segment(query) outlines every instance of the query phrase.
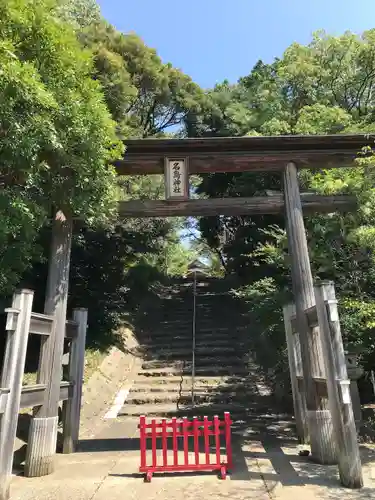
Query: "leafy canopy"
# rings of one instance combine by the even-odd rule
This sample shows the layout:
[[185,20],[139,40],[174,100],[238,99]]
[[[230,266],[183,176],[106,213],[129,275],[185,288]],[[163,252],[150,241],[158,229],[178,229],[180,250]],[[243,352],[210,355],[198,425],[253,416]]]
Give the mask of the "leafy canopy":
[[[375,80],[375,30],[370,30],[359,36],[348,32],[336,37],[322,32],[316,33],[309,45],[291,44],[282,57],[266,65],[260,60],[248,75],[243,77],[233,86],[224,81],[208,92],[204,112],[187,117],[186,129],[190,135],[203,136],[353,133],[373,133],[375,129],[375,95],[373,91]],[[359,155],[356,168],[348,169],[321,170],[317,172],[301,171],[300,178],[302,189],[325,194],[348,193],[357,196],[359,205],[358,210],[348,214],[313,215],[305,218],[314,277],[334,280],[339,294],[345,335],[347,339],[364,342],[365,318],[367,327],[372,329],[374,321],[375,237],[375,179],[374,158],[365,159]],[[275,216],[201,218],[200,230],[209,245],[220,255],[228,273],[235,274],[254,287],[271,279],[275,291],[290,290],[290,273],[283,217]],[[207,197],[265,195],[268,190],[282,190],[280,175],[274,174],[244,174],[219,174],[203,176],[198,192]],[[370,364],[375,360],[375,350],[372,345],[370,331],[366,346],[366,362]]]
[[2,186],[0,197],[0,221],[1,261],[0,282],[3,290],[13,286],[22,271],[27,267],[36,252],[30,252],[37,232],[53,207],[62,207],[88,220],[106,215],[113,199],[114,173],[109,164],[122,153],[123,147],[115,134],[115,124],[107,110],[99,83],[91,78],[93,65],[91,53],[82,49],[70,24],[62,22],[57,13],[58,4],[53,0],[0,0],[0,158],[1,162],[0,179]]

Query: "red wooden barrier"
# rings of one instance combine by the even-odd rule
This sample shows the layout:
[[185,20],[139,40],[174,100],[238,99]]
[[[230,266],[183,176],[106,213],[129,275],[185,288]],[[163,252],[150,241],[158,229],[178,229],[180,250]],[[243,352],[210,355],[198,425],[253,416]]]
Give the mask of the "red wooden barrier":
[[[141,463],[139,471],[146,474],[145,480],[150,483],[153,473],[158,472],[214,471],[220,471],[220,477],[225,480],[228,470],[232,469],[231,424],[230,414],[226,412],[223,420],[219,420],[218,416],[214,416],[212,421],[205,417],[201,421],[195,416],[191,422],[186,417],[181,420],[174,418],[170,421],[163,419],[161,423],[156,423],[155,419],[151,419],[151,423],[147,424],[145,415],[139,418]],[[189,438],[193,438],[194,461],[189,460],[189,442]],[[225,443],[226,459],[222,460],[220,437],[224,436]],[[147,439],[151,440],[151,464],[147,464]],[[158,463],[157,450],[157,440],[161,441],[161,464]],[[182,438],[183,450],[183,459],[178,453],[179,438]],[[214,458],[210,452],[210,437],[214,437]],[[173,456],[172,463],[168,463],[172,458],[168,453],[168,441],[172,448]],[[200,443],[204,447],[204,459],[200,452]]]

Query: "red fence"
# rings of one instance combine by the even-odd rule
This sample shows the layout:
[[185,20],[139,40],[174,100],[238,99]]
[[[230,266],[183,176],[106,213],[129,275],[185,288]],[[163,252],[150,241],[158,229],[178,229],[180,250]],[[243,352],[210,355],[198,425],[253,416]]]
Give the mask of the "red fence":
[[[186,417],[180,420],[173,418],[168,422],[165,418],[159,424],[153,419],[148,425],[144,416],[140,416],[140,441],[141,463],[139,471],[146,474],[145,481],[150,482],[154,472],[216,471],[220,471],[220,478],[225,479],[228,470],[232,469],[231,426],[232,422],[229,413],[224,413],[224,421],[215,416],[210,420],[206,417],[199,421],[195,416],[191,422]],[[147,464],[147,439],[151,440],[151,465]],[[226,459],[222,460],[222,454],[220,436],[224,436],[225,443]],[[161,457],[157,457],[158,439],[161,440]],[[183,456],[179,455],[179,443],[182,439]],[[189,453],[189,444],[193,444],[193,453]],[[213,436],[214,446],[210,442]],[[168,457],[168,451],[173,452]]]

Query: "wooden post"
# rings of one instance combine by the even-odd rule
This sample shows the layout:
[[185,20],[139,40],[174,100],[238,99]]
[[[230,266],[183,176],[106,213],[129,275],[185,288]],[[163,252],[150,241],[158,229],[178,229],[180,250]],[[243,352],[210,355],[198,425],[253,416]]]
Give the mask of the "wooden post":
[[[12,475],[13,456],[14,444],[16,435],[21,396],[23,378],[33,301],[33,291],[27,290],[21,290],[13,295],[12,307],[8,312],[6,349],[3,363],[1,383],[1,388],[10,388],[10,393],[8,394],[4,412],[1,416],[0,423],[0,500],[8,500],[10,495],[10,483]],[[10,316],[18,315],[15,330],[10,329],[12,322]]]
[[356,427],[358,433],[362,426],[362,409],[358,385],[357,380],[364,375],[364,370],[362,366],[358,365],[357,359],[356,355],[349,352],[345,352],[347,374],[350,381],[350,390],[353,410]]
[[361,431],[362,423],[362,408],[357,379],[353,379],[351,374],[349,372],[348,376],[350,381],[350,390],[352,405],[354,416],[357,432]]
[[58,411],[62,366],[63,346],[65,334],[70,257],[72,234],[72,218],[66,215],[60,210],[56,215],[53,222],[51,252],[44,312],[54,316],[54,325],[52,334],[44,339],[41,348],[37,383],[47,384],[43,405],[34,409],[34,416],[31,422],[25,465],[25,475],[29,477],[37,477],[52,473],[54,469],[54,458],[56,451],[58,424]]
[[69,381],[74,384],[72,397],[68,401],[64,402],[65,408],[64,414],[63,441],[63,453],[74,453],[79,437],[80,416],[84,367],[85,355],[85,350],[87,323],[87,309],[75,309],[73,313],[73,318],[78,324],[78,336],[72,340],[69,357]]
[[354,417],[350,393],[350,382],[348,378],[346,364],[334,287],[333,283],[324,283],[317,285],[315,289],[317,312],[323,346],[330,409],[332,415],[334,432],[338,449],[338,457],[340,480],[343,485],[350,488],[361,488],[363,484],[362,469]]
[[294,304],[290,304],[283,307],[283,309],[288,355],[289,367],[292,391],[297,434],[300,443],[305,444],[309,442],[309,437],[306,407],[305,394],[300,391],[297,376],[299,375],[298,370],[298,358],[296,338],[297,334],[293,334],[291,319],[295,314],[295,308]]
[[307,240],[304,225],[296,165],[291,162],[286,165],[284,173],[284,196],[286,216],[286,223],[289,251],[291,262],[292,284],[296,308],[297,327],[300,339],[303,375],[303,383],[306,402],[312,458],[316,462],[325,464],[336,463],[336,453],[332,446],[334,442],[332,438],[333,432],[331,419],[329,413],[319,395],[317,386],[314,381],[314,377],[322,377],[324,373],[324,367],[322,358],[321,345],[317,329],[312,333],[304,310],[315,305],[315,300],[312,275],[309,258]]

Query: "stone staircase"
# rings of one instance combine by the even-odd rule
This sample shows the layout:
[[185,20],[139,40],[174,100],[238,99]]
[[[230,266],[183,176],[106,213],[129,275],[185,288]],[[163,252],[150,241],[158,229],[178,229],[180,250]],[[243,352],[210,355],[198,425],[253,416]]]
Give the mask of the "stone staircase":
[[221,414],[225,411],[230,411],[233,418],[243,419],[260,409],[255,397],[257,393],[256,381],[257,377],[256,368],[249,358],[246,339],[249,334],[249,327],[236,301],[219,282],[208,280],[199,283],[197,289],[196,312],[196,339],[194,397],[194,406],[192,402],[192,339],[193,293],[191,282],[182,283],[146,317],[140,336],[140,340],[144,356],[142,365],[120,415],[127,416],[137,416],[142,415],[160,417],[183,415],[203,415]]

